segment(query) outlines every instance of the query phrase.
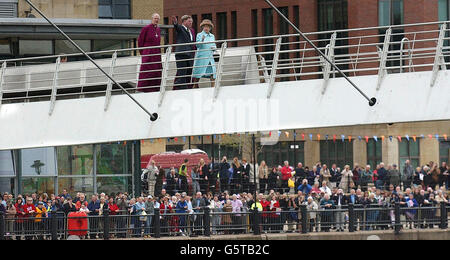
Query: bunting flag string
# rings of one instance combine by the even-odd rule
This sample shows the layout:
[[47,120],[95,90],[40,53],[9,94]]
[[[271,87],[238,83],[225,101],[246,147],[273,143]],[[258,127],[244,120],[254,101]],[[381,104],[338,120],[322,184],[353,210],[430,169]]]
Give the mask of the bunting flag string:
[[[354,139],[352,135],[345,136],[347,135],[341,134],[341,139],[344,143],[347,137],[349,142],[352,142],[353,139],[356,140],[356,138],[360,141],[366,140],[365,141],[367,144],[372,137],[375,142],[378,142],[380,138],[383,143],[388,136],[390,142],[395,138],[400,142],[402,142],[404,137],[408,142],[411,141],[417,142],[417,139],[420,138],[424,139],[428,137],[431,141],[434,138],[439,141],[439,139],[448,140],[448,134],[434,134],[409,135],[409,134],[393,136],[392,135],[386,136],[384,135],[379,136],[375,135],[371,136],[367,135],[359,135],[356,137]],[[333,142],[336,142],[337,138],[336,134],[331,135],[329,134],[325,134],[301,133],[301,140],[305,141],[305,137],[309,136],[310,141],[314,141],[314,135],[317,139],[317,141],[324,140],[328,142],[332,138]],[[190,140],[194,140],[195,136],[185,137],[180,137],[167,138],[168,143],[178,142],[182,138],[182,141],[185,142],[190,139]],[[286,138],[293,137],[297,137],[297,133],[293,130],[292,134],[288,131],[281,131],[277,130],[278,136],[279,138],[283,133]],[[221,134],[215,135],[206,135],[206,139],[210,140],[212,139],[216,139],[220,141],[224,138],[226,134]],[[162,142],[164,138],[157,138],[153,139],[148,139],[147,141],[151,143]],[[114,143],[125,146],[127,145],[127,140],[122,142],[112,142]],[[197,136],[198,140],[201,141],[203,136]],[[142,145],[144,144],[146,140],[139,140]],[[248,133],[242,133],[242,135],[249,136],[251,135],[247,132]],[[269,136],[272,136],[273,131],[269,131]],[[236,133],[235,135],[240,136],[240,133]],[[228,135],[233,136],[233,133]],[[137,141],[134,141],[135,144]]]

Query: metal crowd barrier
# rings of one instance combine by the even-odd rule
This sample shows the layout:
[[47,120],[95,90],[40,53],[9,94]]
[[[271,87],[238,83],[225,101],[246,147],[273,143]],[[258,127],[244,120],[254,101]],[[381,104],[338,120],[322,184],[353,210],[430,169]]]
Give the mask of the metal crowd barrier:
[[[163,236],[203,236],[237,234],[286,233],[294,232],[299,233],[340,231],[345,232],[383,230],[392,230],[397,234],[403,229],[447,229],[449,220],[450,208],[445,202],[431,207],[405,207],[397,203],[393,205],[388,206],[372,205],[349,205],[328,208],[320,207],[316,210],[308,210],[304,203],[298,209],[285,210],[261,211],[255,210],[236,212],[229,212],[230,208],[216,209],[212,210],[207,206],[200,211],[192,213],[161,213],[159,208],[146,215],[134,215],[123,212],[117,214],[106,212],[102,216],[68,217],[59,212],[51,212],[51,217],[35,218],[22,218],[18,217],[10,218],[5,218],[4,212],[0,214],[0,240],[9,239],[19,240],[24,239],[45,239],[50,240],[67,239],[76,232],[82,232],[81,239],[102,239],[141,238],[148,237],[159,238]],[[82,219],[87,222],[87,227],[83,229],[75,229],[69,226],[69,222],[78,219]]]

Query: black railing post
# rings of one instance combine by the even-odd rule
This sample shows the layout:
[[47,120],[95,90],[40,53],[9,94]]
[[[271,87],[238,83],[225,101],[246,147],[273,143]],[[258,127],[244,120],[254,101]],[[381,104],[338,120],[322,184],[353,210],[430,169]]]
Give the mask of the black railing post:
[[448,220],[447,214],[446,203],[442,201],[440,204],[440,229],[445,229],[447,228]]
[[0,240],[5,240],[5,216],[4,212],[0,212]]
[[210,230],[211,225],[210,210],[210,208],[209,207],[205,207],[204,210],[204,222],[203,220],[204,228],[204,236],[209,237],[210,237],[211,233],[211,228]]
[[103,217],[104,224],[104,228],[103,226],[104,232],[104,240],[109,240],[110,234],[110,222],[109,209],[105,209],[103,213],[104,219]]
[[395,204],[394,212],[395,216],[395,224],[394,231],[397,236],[400,232],[401,227],[400,216],[400,205],[397,201]]
[[155,208],[154,211],[154,237],[156,238],[160,238],[161,236],[160,221],[160,212],[159,208]]
[[54,209],[51,213],[51,224],[50,226],[51,230],[51,234],[52,240],[57,240],[58,238],[58,231],[57,233],[58,226],[57,211],[55,210]]
[[300,204],[301,221],[302,232],[300,233],[305,234],[308,232],[307,227],[307,209],[306,205],[302,204],[301,206]]
[[255,208],[253,210],[253,231],[254,235],[259,235],[261,234],[260,229],[260,215],[257,207],[255,202]]
[[352,203],[348,204],[349,221],[349,232],[355,232],[355,223],[356,218],[354,209],[354,205],[355,204]]

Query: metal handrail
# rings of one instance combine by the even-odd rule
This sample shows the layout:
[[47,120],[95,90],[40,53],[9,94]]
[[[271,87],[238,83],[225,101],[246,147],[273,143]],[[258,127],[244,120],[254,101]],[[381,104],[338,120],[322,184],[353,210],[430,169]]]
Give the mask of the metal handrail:
[[[112,71],[119,83],[130,83],[126,90],[136,91],[138,83],[153,80],[161,80],[167,90],[184,84],[174,82],[178,77],[174,75],[177,70],[175,54],[190,54],[192,58],[182,59],[193,63],[185,69],[204,69],[207,65],[197,63],[210,58],[196,57],[197,51],[172,52],[170,57],[160,53],[143,55],[128,59],[119,57],[124,54],[131,55],[133,51],[140,51],[148,49],[163,49],[183,46],[216,43],[213,55],[217,64],[223,62],[218,79],[224,87],[235,84],[258,84],[271,77],[274,82],[280,79],[301,80],[321,77],[323,62],[320,55],[304,41],[295,40],[296,34],[221,40],[213,42],[164,45],[153,47],[134,48],[89,52],[91,56],[102,55],[101,62]],[[379,52],[384,50],[386,56],[383,60],[387,63],[384,68],[389,73],[403,72],[405,53],[408,60],[408,72],[414,72],[416,67],[431,70],[434,58],[450,57],[449,47],[441,46],[441,52],[437,51],[435,45],[437,40],[450,39],[441,35],[450,30],[445,28],[440,30],[422,27],[448,23],[444,22],[410,24],[387,27],[374,27],[307,33],[308,36],[328,35],[332,33],[338,33],[336,40],[346,44],[333,46],[333,61],[347,75],[376,75],[380,67],[382,59]],[[52,61],[62,55],[47,56],[1,60],[0,61],[8,66],[2,75],[0,93],[0,104],[10,101],[30,100],[50,97],[45,93],[38,92],[51,90],[52,80],[44,77],[64,73],[64,77],[60,75],[53,82],[59,89],[82,88],[76,93],[64,94],[55,92],[58,97],[107,93],[102,88],[89,91],[86,87],[107,85],[108,81],[105,75],[98,73],[98,69],[88,64],[84,66],[82,61],[69,62],[74,68],[65,64],[56,72],[54,66],[46,67],[31,65],[22,68],[20,64]],[[388,47],[384,47],[380,40],[382,29],[410,28],[415,26],[421,26],[417,31],[412,30],[404,33],[394,31],[390,36],[401,35],[405,37],[400,41],[387,41]],[[237,52],[228,51],[222,56],[217,45],[226,42],[241,42],[243,46],[235,48],[226,48]],[[312,43],[323,47],[317,47],[321,51],[330,52],[330,39],[318,37]],[[139,78],[139,73],[156,72],[162,73],[164,71],[168,74],[149,78]],[[166,69],[138,69],[141,65],[165,64]],[[157,61],[142,62],[141,58],[161,56],[161,62]],[[117,53],[118,57],[111,69],[111,60],[104,55]],[[362,32],[376,30],[368,35],[353,35],[352,32]],[[247,41],[252,43],[268,39],[262,44],[243,44]],[[337,76],[335,69],[328,72],[332,78]],[[80,53],[63,55],[69,57],[80,56]],[[274,39],[285,39],[276,44]],[[448,65],[444,60],[442,66]],[[347,32],[345,37],[340,33]],[[78,66],[74,62],[82,62]],[[72,71],[77,75],[69,75]],[[203,75],[195,73],[198,77]]]

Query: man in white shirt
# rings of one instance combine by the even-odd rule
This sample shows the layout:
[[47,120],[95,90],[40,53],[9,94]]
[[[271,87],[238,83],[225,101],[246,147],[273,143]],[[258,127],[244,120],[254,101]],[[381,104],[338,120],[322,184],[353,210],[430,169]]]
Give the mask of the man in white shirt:
[[322,182],[322,187],[320,189],[321,192],[325,192],[324,193],[329,195],[330,197],[332,194],[332,193],[331,189],[327,186],[327,182],[325,181]]

